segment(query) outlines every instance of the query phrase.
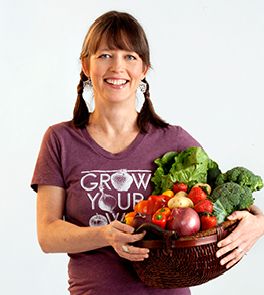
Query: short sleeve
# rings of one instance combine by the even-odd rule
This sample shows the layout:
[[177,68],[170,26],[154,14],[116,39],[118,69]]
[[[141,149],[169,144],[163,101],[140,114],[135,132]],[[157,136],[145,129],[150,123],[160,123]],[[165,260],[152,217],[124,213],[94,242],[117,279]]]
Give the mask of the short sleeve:
[[55,133],[50,126],[46,132],[43,138],[35,167],[34,172],[31,183],[31,187],[36,193],[38,189],[38,185],[52,185],[61,187],[65,187],[65,183],[63,177],[61,161],[61,145]]
[[178,151],[186,150],[185,149],[193,146],[202,147],[202,145],[191,135],[186,130],[179,126],[174,126],[175,129],[176,127],[178,131],[177,134]]

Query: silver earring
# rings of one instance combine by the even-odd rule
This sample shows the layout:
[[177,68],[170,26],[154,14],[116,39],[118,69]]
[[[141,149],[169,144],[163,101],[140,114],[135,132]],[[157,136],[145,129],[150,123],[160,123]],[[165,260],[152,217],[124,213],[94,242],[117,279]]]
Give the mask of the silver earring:
[[143,105],[145,101],[145,97],[143,92],[141,91],[140,87],[138,87],[136,93],[136,98],[135,105],[136,111],[139,113],[140,112]]
[[141,81],[139,84],[139,88],[142,93],[145,93],[147,89],[147,84],[145,82]]
[[83,85],[84,89],[91,88],[93,87],[92,83],[91,78],[87,77],[89,78],[85,81],[83,81]]
[[83,89],[84,87],[83,97],[85,101],[87,106],[90,113],[94,111],[95,105],[94,98],[93,87],[92,82],[90,78],[89,78],[85,81],[83,81]]

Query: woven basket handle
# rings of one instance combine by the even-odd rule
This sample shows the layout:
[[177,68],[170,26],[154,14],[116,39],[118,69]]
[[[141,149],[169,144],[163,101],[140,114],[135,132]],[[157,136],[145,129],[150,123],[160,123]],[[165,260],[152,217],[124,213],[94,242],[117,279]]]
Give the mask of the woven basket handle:
[[236,226],[238,221],[236,220],[228,220],[224,222],[216,227],[217,241],[219,241],[226,237]]
[[219,241],[223,239],[224,237],[225,230],[222,225],[218,225],[216,229],[217,239],[217,241]]
[[141,233],[144,231],[148,232],[146,233],[148,234],[152,234],[156,236],[157,237],[162,238],[164,235],[165,230],[158,226],[154,224],[150,223],[144,223],[138,227],[135,231],[134,234]]
[[177,240],[177,235],[175,231],[167,231],[164,233],[163,246],[163,253],[166,255],[172,256],[174,246],[174,242],[176,238]]

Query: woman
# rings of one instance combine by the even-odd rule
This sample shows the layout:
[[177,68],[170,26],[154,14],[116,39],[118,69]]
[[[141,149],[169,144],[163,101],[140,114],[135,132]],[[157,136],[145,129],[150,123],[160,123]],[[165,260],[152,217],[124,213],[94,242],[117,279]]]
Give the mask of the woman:
[[[52,126],[47,131],[44,137],[32,181],[32,187],[37,193],[37,221],[39,242],[44,252],[65,252],[70,256],[69,267],[69,289],[71,294],[157,294],[191,294],[188,288],[169,290],[153,289],[142,284],[128,262],[147,259],[149,250],[135,247],[130,244],[143,238],[144,233],[132,235],[133,228],[121,222],[126,212],[131,211],[136,203],[149,195],[152,191],[150,180],[153,169],[153,160],[170,150],[180,151],[190,146],[199,146],[198,142],[179,126],[171,126],[158,117],[154,111],[149,96],[149,86],[145,78],[150,67],[149,48],[145,33],[137,21],[130,14],[111,11],[99,17],[91,27],[84,41],[81,56],[82,65],[81,78],[78,88],[78,96],[75,107],[73,120]],[[220,261],[229,267],[238,261],[263,233],[264,216],[259,209],[253,207],[253,214],[242,212],[236,212],[229,218],[239,218],[241,222],[235,231],[218,245],[222,248],[216,254],[220,256],[231,249],[232,253]],[[90,112],[82,96],[84,87],[92,88],[95,104],[94,112]],[[145,101],[139,113],[135,110],[137,88],[144,92]]]

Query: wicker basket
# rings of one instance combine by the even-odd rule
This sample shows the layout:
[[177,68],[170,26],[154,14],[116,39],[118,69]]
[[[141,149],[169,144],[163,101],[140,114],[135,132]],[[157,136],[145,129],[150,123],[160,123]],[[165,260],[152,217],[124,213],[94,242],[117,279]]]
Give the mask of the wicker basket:
[[216,228],[200,232],[194,236],[184,237],[176,240],[175,231],[165,231],[149,224],[142,225],[137,231],[148,230],[144,239],[136,243],[137,246],[150,249],[149,258],[139,262],[133,262],[133,266],[139,277],[146,285],[157,288],[178,288],[189,287],[205,283],[221,275],[227,270],[225,266],[220,265],[220,258],[216,258],[217,242],[225,237],[235,228],[236,224],[232,221],[226,221]]

